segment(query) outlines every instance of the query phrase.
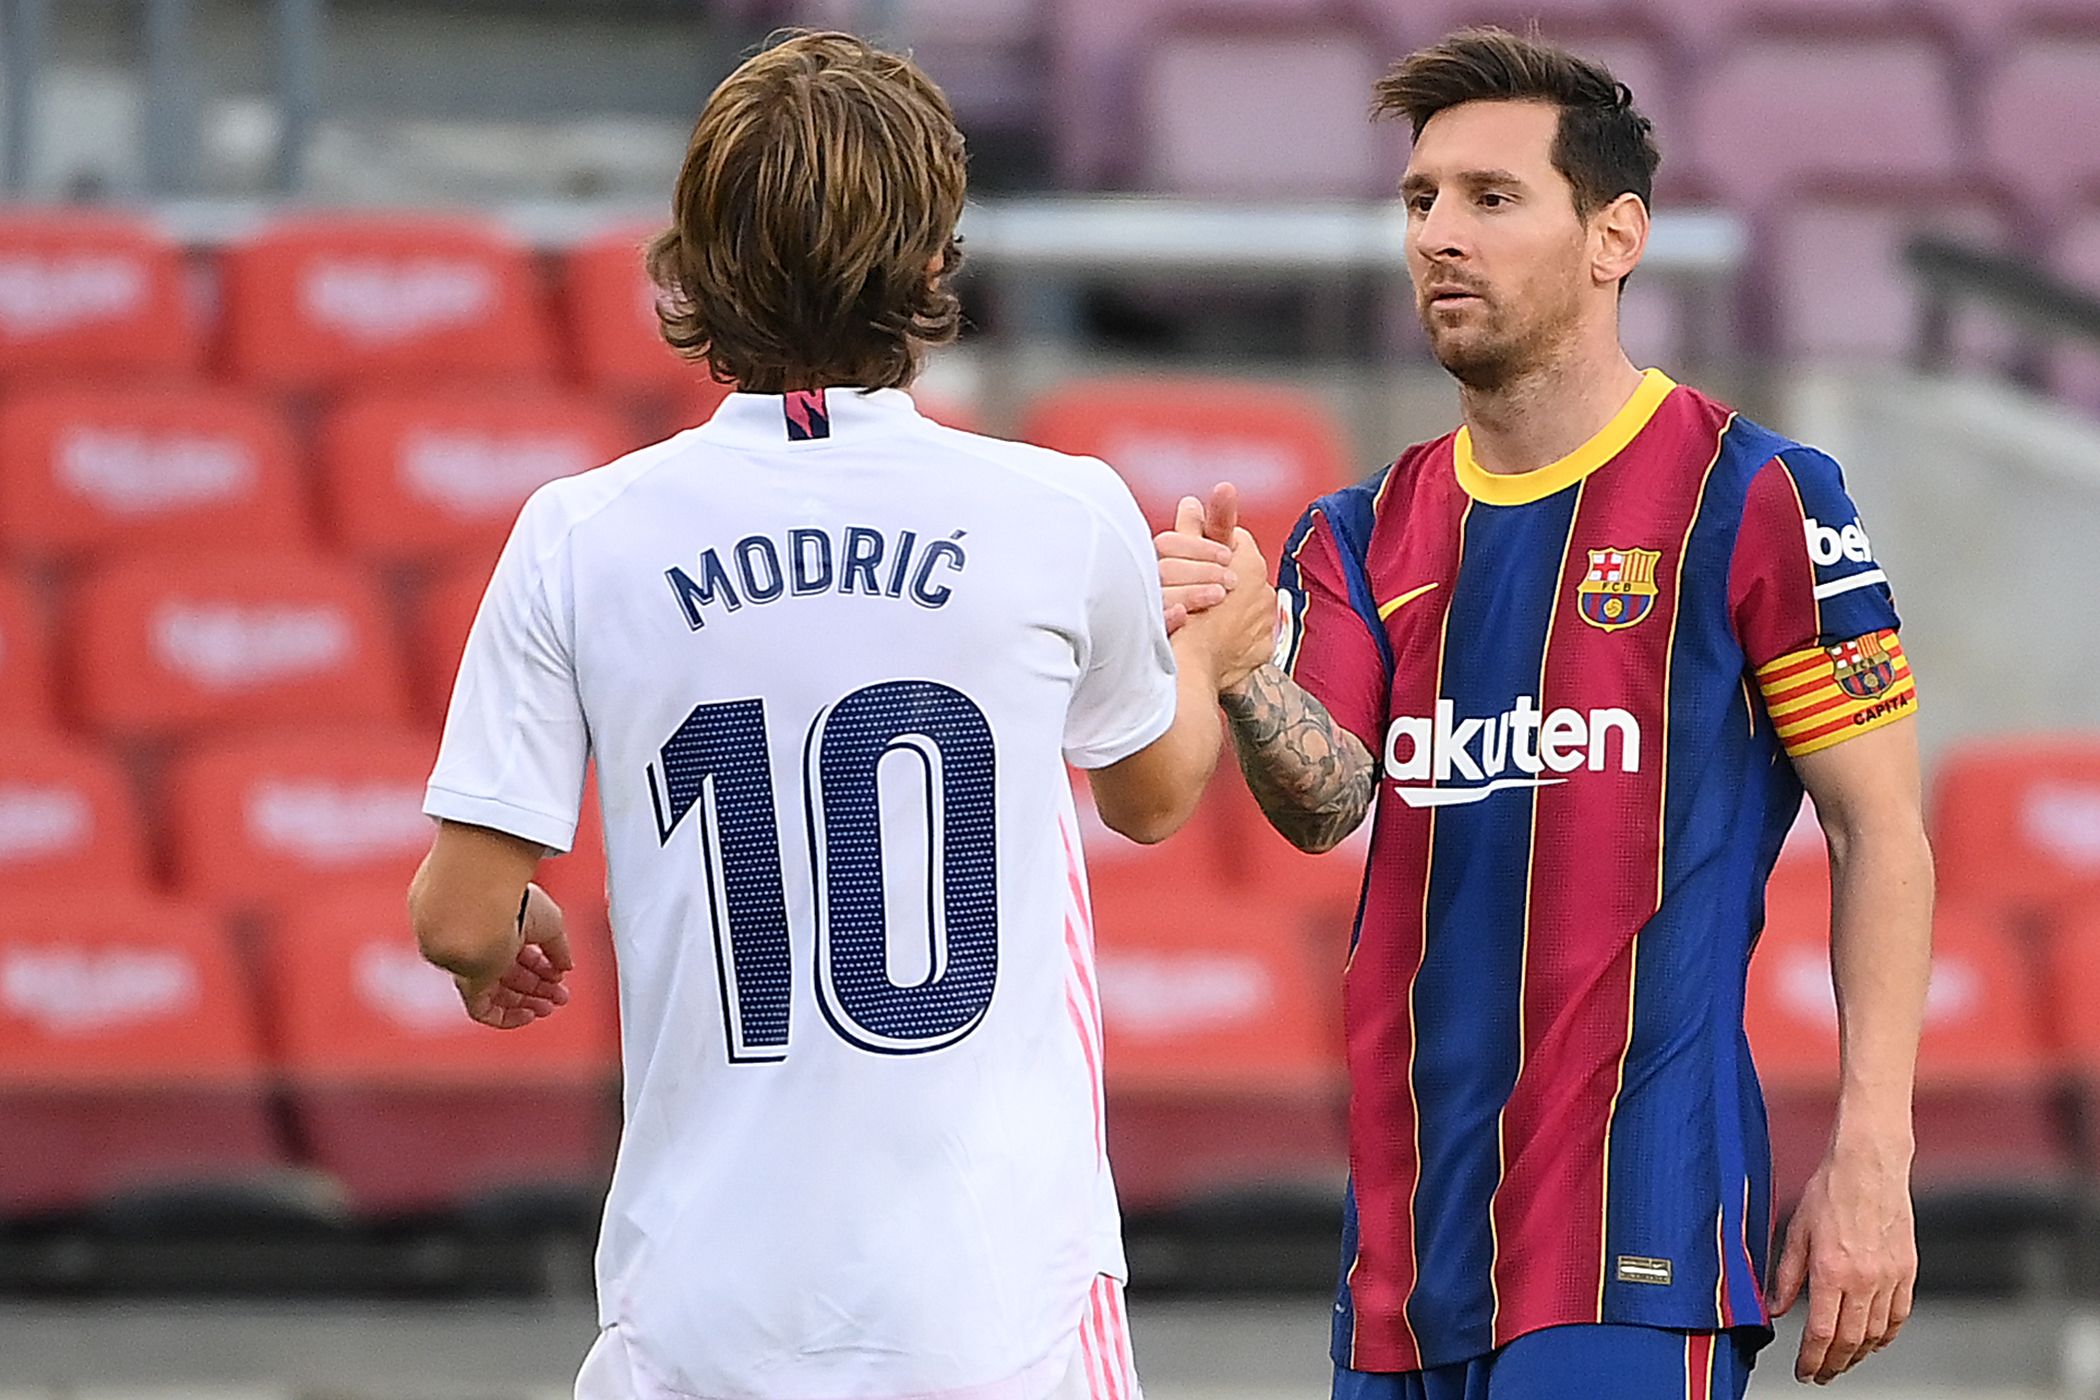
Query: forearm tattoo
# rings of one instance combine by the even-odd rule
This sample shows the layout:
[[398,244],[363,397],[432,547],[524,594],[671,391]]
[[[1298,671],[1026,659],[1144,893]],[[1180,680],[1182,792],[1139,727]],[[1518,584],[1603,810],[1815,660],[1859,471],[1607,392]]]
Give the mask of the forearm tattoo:
[[1276,829],[1301,850],[1319,852],[1333,848],[1362,822],[1376,788],[1373,758],[1358,737],[1335,722],[1323,704],[1272,664],[1256,670],[1239,692],[1221,697],[1242,772],[1262,809]]

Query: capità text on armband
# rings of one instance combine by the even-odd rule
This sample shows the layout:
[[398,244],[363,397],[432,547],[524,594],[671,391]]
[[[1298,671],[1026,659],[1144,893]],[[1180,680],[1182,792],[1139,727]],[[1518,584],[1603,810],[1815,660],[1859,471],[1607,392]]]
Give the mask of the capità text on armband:
[[965,531],[923,542],[918,532],[906,528],[892,532],[851,525],[842,529],[800,528],[788,530],[783,538],[754,533],[725,548],[710,547],[702,552],[691,570],[673,566],[664,574],[689,629],[700,631],[710,619],[735,613],[748,604],[765,605],[786,598],[831,593],[904,600],[931,611],[945,607],[966,567]]

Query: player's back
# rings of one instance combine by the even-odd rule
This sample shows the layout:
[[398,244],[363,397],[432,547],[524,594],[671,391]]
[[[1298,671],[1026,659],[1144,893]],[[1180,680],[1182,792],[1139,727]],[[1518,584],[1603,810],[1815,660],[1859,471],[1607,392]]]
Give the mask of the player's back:
[[1167,728],[1175,702],[1143,522],[1123,485],[1100,463],[958,433],[922,419],[902,392],[732,396],[710,424],[536,495],[497,574],[526,572],[546,648],[566,648],[602,791],[623,1018],[626,1126],[599,1252],[601,1322],[617,1329],[638,1389],[694,1396],[1034,1395],[1060,1374],[1092,1279],[1122,1270],[1113,1191],[1101,1145],[1098,1016],[1066,759],[1092,766],[1127,756]]

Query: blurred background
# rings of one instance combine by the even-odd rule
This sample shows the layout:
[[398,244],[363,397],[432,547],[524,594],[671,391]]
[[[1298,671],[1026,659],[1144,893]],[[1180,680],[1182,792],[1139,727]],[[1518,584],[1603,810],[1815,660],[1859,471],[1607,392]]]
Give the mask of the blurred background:
[[[517,1036],[473,1028],[405,931],[400,892],[429,838],[419,803],[457,653],[497,548],[529,490],[705,418],[723,391],[657,344],[637,247],[661,223],[692,119],[714,83],[777,24],[839,25],[912,50],[953,98],[973,149],[964,342],[934,359],[919,398],[945,421],[1107,457],[1162,524],[1178,494],[1233,478],[1269,551],[1308,500],[1456,424],[1456,400],[1416,330],[1393,203],[1406,132],[1365,121],[1371,84],[1393,59],[1467,21],[1528,24],[1608,63],[1655,120],[1664,156],[1652,249],[1624,304],[1632,352],[1839,456],[1898,594],[1916,667],[1943,902],[1919,1085],[1920,1309],[1903,1342],[1842,1385],[1858,1396],[2100,1396],[2100,304],[2100,0],[37,0],[0,0],[0,1398],[556,1396],[589,1342],[593,1215],[618,1122],[599,842],[544,867],[588,944],[575,1007]],[[1192,828],[1158,851],[1092,833],[1115,1163],[1130,1217],[1138,1355],[1154,1400],[1320,1396],[1344,1157],[1337,993],[1362,846],[1316,860],[1289,851],[1225,773]],[[1830,1122],[1835,1044],[1822,844],[1806,814],[1778,872],[1750,998],[1786,1202],[1812,1169]],[[1775,1351],[1752,1394],[1791,1384]]]

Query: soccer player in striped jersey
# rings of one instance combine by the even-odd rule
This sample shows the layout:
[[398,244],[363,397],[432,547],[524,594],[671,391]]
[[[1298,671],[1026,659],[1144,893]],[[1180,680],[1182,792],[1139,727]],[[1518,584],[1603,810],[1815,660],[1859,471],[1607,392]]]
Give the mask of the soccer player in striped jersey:
[[[1379,86],[1380,111],[1409,121],[1415,140],[1401,189],[1418,311],[1436,356],[1460,386],[1464,426],[1313,506],[1282,548],[1276,659],[1221,695],[1243,769],[1273,826],[1304,850],[1327,850],[1376,810],[1367,877],[1345,977],[1352,1163],[1333,1336],[1336,1400],[1739,1397],[1771,1319],[1807,1287],[1810,1315],[1795,1374],[1825,1383],[1892,1338],[1909,1310],[1916,1260],[1909,1192],[1911,1084],[1927,973],[1932,872],[1920,814],[1914,690],[1888,583],[1833,461],[1629,360],[1618,340],[1619,291],[1642,257],[1656,149],[1629,92],[1598,65],[1503,31],[1468,31],[1402,61]],[[1806,787],[1828,836],[1834,887],[1832,961],[1842,1025],[1842,1089],[1834,1137],[1771,1268],[1770,1152],[1742,1020],[1746,967],[1763,918],[1763,887]],[[1205,551],[1184,525],[1157,540],[1168,585]]]
[[[1129,490],[1105,463],[956,431],[922,417],[904,387],[961,320],[951,285],[965,185],[963,142],[942,93],[910,62],[843,34],[802,33],[754,55],[716,90],[699,119],[673,201],[675,224],[651,249],[667,338],[740,387],[704,425],[533,494],[506,545],[466,646],[425,808],[441,825],[410,902],[425,955],[454,973],[471,1015],[502,1029],[559,1013],[570,958],[559,911],[530,881],[543,853],[570,847],[588,759],[599,774],[620,1002],[626,1116],[597,1255],[600,1332],[578,1375],[577,1400],[1140,1400],[1123,1312],[1124,1250],[1103,1134],[1100,1001],[1068,763],[1087,769],[1103,821],[1134,840],[1160,841],[1192,812],[1221,748],[1214,700],[1227,658],[1265,654],[1273,610],[1257,553],[1187,571],[1216,604],[1168,641],[1151,535]],[[520,1132],[531,1132],[530,1072],[520,1066]]]

